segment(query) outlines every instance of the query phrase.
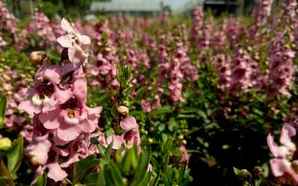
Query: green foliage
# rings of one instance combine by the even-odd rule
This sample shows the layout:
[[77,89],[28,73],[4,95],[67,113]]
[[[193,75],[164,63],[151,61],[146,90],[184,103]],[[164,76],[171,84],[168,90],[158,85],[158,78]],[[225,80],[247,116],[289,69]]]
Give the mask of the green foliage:
[[5,116],[6,104],[7,100],[6,102],[6,97],[0,95],[0,129],[2,129],[5,125]]
[[0,62],[0,67],[3,67],[8,66],[13,69],[20,74],[23,74],[24,76],[32,79],[33,74],[35,73],[36,67],[33,66],[28,57],[25,53],[17,51],[15,48],[11,47],[2,52],[0,50],[0,58],[1,64]]
[[[0,151],[0,183],[4,185],[14,185],[14,180],[17,179],[17,173],[21,165],[23,158],[24,145],[24,141],[22,136],[19,136],[18,138],[13,141],[13,143],[10,148],[5,151]],[[5,110],[7,105],[3,104],[1,106],[1,110]],[[2,101],[7,99],[5,97],[1,97]],[[6,159],[6,164],[4,160],[4,159]]]
[[106,149],[98,145],[101,154],[100,158],[91,156],[86,159],[80,161],[75,164],[73,179],[72,183],[77,185],[84,184],[89,186],[96,185],[108,186],[112,185],[119,186],[136,186],[149,185],[151,181],[153,181],[152,173],[147,170],[149,165],[151,155],[150,152],[142,151],[144,152],[138,152],[136,147],[131,148],[125,151],[116,151],[114,156],[110,156],[110,149]]
[[9,170],[11,175],[15,178],[18,170],[19,169],[22,162],[23,156],[24,142],[23,137],[19,136],[15,141],[14,139],[13,145],[10,150],[6,153],[7,160],[7,164],[8,170]]

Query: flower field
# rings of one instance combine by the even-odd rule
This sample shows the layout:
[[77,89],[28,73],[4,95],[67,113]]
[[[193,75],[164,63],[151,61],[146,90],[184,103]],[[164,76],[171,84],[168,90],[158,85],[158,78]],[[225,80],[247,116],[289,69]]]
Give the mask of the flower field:
[[186,185],[259,186],[284,186],[298,185],[298,158],[296,130],[298,129],[298,96],[297,72],[298,58],[298,6],[296,0],[285,0],[275,7],[270,0],[261,0],[255,6],[250,17],[233,16],[215,17],[204,12],[201,7],[195,8],[190,17],[163,15],[147,18],[123,16],[112,16],[100,17],[96,20],[90,20],[63,18],[48,18],[42,11],[36,10],[31,18],[18,20],[8,9],[5,3],[0,2],[0,185],[30,185],[43,186],[47,185],[104,186],[182,186]]

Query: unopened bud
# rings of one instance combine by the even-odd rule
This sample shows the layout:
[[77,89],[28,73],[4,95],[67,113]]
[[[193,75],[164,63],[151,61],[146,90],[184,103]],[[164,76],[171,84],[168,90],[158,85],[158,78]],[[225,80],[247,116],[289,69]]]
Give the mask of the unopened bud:
[[129,109],[125,106],[119,106],[117,109],[118,112],[123,115],[128,115],[129,111]]
[[12,145],[12,143],[10,139],[6,137],[2,138],[0,138],[0,150],[8,150]]
[[35,51],[30,54],[30,59],[33,64],[41,64],[47,56],[46,57],[46,53],[43,51]]

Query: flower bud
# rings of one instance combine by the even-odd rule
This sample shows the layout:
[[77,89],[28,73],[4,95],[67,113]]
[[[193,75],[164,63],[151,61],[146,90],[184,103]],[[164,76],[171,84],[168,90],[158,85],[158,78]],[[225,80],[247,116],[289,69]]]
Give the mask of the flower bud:
[[0,138],[0,150],[8,150],[12,145],[12,143],[10,139],[6,137],[2,138]]
[[118,112],[123,115],[128,115],[129,111],[129,109],[125,106],[119,106],[117,109]]
[[43,51],[35,51],[30,54],[30,59],[33,64],[41,64],[47,56],[46,57],[46,53]]

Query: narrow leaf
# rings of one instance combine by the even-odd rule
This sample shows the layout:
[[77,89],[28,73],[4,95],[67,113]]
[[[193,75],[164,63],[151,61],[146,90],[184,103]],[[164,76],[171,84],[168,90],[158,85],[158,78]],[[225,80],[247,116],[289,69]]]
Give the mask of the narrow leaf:
[[73,183],[77,183],[85,176],[88,171],[98,165],[98,158],[97,160],[95,156],[89,156],[89,157],[78,162],[75,165],[73,179]]
[[6,104],[7,102],[6,97],[2,96],[0,96],[0,129],[3,128],[4,128],[5,122],[5,116]]
[[23,156],[23,146],[24,144],[23,137],[19,136],[18,139],[15,140],[13,144],[13,147],[9,150],[7,154],[8,168],[11,174],[15,179],[16,175],[16,174],[22,162]]
[[138,167],[137,167],[135,175],[133,181],[131,185],[133,186],[137,186],[141,184],[146,176],[147,172],[147,170],[150,160],[150,155],[151,157],[150,153],[146,152],[143,152],[141,155],[141,156],[138,163]]
[[3,160],[0,160],[0,185],[7,185],[12,186],[16,185],[14,184],[13,179],[8,169],[4,163]]

